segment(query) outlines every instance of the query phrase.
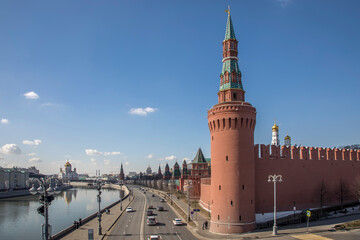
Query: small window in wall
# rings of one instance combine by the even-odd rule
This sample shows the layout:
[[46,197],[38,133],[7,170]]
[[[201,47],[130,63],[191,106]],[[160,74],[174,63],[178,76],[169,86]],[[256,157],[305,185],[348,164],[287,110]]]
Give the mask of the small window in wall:
[[213,201],[212,199],[212,203],[213,205]]
[[242,185],[242,190],[244,190],[244,185]]
[[236,93],[233,93],[233,97],[235,101],[237,98],[237,97]]
[[239,221],[241,221],[241,214],[239,217]]
[[253,204],[253,200],[251,200],[251,204]]
[[226,156],[226,161],[228,161],[228,156]]
[[230,202],[231,206],[233,206],[233,201]]
[[219,190],[221,190],[221,185],[219,185]]
[[218,220],[220,220],[220,215],[218,215]]
[[235,43],[231,42],[231,49],[234,49],[234,44]]
[[214,137],[212,135],[212,140],[214,140]]

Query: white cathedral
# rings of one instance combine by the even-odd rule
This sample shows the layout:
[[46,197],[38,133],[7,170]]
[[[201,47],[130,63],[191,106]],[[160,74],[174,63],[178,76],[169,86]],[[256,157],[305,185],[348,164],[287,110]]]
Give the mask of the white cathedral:
[[60,173],[58,174],[58,178],[62,180],[63,182],[67,182],[71,180],[78,180],[79,178],[77,171],[76,173],[76,169],[75,167],[73,171],[72,168],[72,167],[68,160],[65,165],[65,171],[62,170],[62,168],[60,168]]

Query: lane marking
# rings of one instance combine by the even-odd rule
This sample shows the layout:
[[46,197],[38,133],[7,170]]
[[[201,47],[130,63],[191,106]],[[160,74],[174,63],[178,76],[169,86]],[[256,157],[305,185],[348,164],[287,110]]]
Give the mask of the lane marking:
[[180,237],[176,231],[176,233],[177,237],[181,240],[182,240]]
[[141,193],[143,195],[145,195],[145,201],[143,213],[141,224],[140,229],[140,240],[144,240],[144,225],[145,217],[146,209],[146,205],[147,199],[145,194]]
[[319,235],[311,234],[305,234],[301,235],[294,235],[290,237],[296,238],[302,240],[333,240],[333,239],[325,237]]

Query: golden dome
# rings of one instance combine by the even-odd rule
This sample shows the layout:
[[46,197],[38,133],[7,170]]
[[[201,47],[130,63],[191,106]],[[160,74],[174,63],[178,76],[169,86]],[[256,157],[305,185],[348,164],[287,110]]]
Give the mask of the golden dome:
[[291,140],[291,137],[287,135],[287,137],[286,135],[284,139],[287,140]]
[[276,124],[276,122],[275,122],[272,128],[273,131],[278,131],[279,129],[279,128]]
[[71,166],[71,165],[68,160],[65,165],[65,167]]

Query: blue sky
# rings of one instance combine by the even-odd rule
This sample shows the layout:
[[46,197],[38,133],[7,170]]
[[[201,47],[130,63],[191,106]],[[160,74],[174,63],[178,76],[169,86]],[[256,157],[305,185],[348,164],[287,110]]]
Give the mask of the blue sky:
[[198,148],[202,148],[205,156],[210,158],[210,138],[207,123],[207,110],[216,104],[222,64],[222,42],[224,38],[227,15],[224,11],[230,3],[235,32],[239,43],[239,66],[242,72],[247,101],[257,108],[257,124],[255,132],[255,143],[271,143],[271,126],[275,118],[280,128],[281,145],[287,131],[294,143],[309,146],[333,147],[342,145],[360,143],[359,81],[360,75],[360,1],[311,0],[173,1],[4,1],[0,2],[0,163],[1,167],[35,165],[44,173],[56,173],[68,158],[80,173],[95,174],[95,169],[101,169],[102,173],[118,173],[121,161],[126,171],[144,171],[149,164],[155,171],[158,166],[193,158]]

